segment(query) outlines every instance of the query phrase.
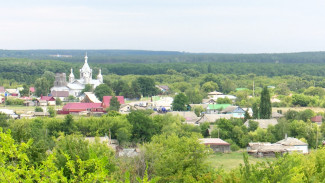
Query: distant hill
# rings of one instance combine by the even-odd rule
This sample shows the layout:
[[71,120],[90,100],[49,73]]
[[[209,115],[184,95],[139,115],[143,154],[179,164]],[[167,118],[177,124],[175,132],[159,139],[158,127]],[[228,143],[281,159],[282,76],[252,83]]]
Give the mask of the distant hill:
[[0,50],[0,58],[22,58],[48,60],[61,60],[67,62],[83,62],[83,57],[87,51],[89,58],[89,62],[96,63],[180,63],[189,62],[193,63],[206,62],[229,62],[252,63],[325,63],[325,52],[310,52],[288,53],[279,53],[269,54],[265,53],[259,54],[234,54],[212,53],[193,53],[170,51],[157,51],[135,50]]

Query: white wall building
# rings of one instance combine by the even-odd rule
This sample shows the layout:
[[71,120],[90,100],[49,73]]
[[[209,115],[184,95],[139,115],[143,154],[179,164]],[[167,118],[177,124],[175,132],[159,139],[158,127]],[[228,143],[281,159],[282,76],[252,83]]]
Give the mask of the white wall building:
[[56,73],[55,81],[54,83],[54,87],[51,88],[51,93],[54,91],[69,91],[69,95],[71,95],[75,97],[78,97],[81,93],[81,92],[85,87],[88,84],[92,85],[93,89],[94,89],[98,86],[103,83],[103,77],[101,73],[101,69],[99,69],[99,74],[97,75],[97,79],[92,79],[92,69],[89,67],[87,53],[85,57],[85,62],[83,66],[80,70],[80,78],[76,79],[73,73],[73,69],[71,67],[71,71],[69,76],[69,80],[67,83],[66,78],[66,74],[64,73]]

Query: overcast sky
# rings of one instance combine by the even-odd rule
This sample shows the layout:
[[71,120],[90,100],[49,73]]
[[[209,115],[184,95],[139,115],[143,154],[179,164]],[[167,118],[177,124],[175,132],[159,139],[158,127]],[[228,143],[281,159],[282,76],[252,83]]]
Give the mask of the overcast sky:
[[325,0],[319,0],[214,0],[73,0],[10,0],[1,2],[0,11],[0,49],[125,49],[148,50],[161,50],[195,52],[241,53],[299,52],[304,51],[325,51]]

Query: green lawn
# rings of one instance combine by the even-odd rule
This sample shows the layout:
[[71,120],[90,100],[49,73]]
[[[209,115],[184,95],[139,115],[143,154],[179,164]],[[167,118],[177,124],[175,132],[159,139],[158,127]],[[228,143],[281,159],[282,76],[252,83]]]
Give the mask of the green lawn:
[[[218,168],[222,167],[224,170],[229,171],[232,169],[239,167],[240,164],[244,164],[243,157],[243,152],[241,152],[237,151],[239,152],[224,153],[226,154],[217,153],[213,154],[208,157],[207,162],[213,166],[213,167]],[[249,162],[254,164],[258,162],[267,161],[267,160],[272,161],[276,159],[274,158],[256,158],[251,156],[247,156],[249,157]]]

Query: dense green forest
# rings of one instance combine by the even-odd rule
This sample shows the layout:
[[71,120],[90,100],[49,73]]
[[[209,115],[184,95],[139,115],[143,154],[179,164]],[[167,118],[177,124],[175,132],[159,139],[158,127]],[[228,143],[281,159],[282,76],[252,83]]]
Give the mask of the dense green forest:
[[[270,63],[234,63],[224,62],[216,63],[212,62],[194,63],[152,63],[144,64],[146,63],[110,64],[104,64],[92,63],[90,58],[89,62],[94,71],[93,76],[96,77],[99,68],[101,68],[104,75],[110,74],[125,75],[153,75],[181,73],[189,77],[196,77],[202,74],[217,74],[238,76],[242,75],[253,74],[257,76],[265,76],[270,77],[291,75],[300,77],[307,80],[314,80],[318,77],[316,84],[321,87],[321,83],[317,82],[322,80],[319,78],[325,75],[325,64],[309,64],[305,63],[301,64],[279,63],[280,64]],[[70,73],[70,67],[74,69],[75,75],[79,75],[79,70],[83,63],[83,59],[80,59],[78,63],[73,63],[60,61],[46,60],[36,60],[12,58],[0,58],[0,78],[15,81],[20,83],[33,84],[37,78],[39,78],[46,70],[54,73],[61,72]]]
[[83,58],[86,52],[87,52],[91,62],[98,63],[140,63],[175,63],[184,62],[188,63],[209,62],[223,62],[246,63],[325,63],[325,52],[309,52],[287,53],[272,53],[250,54],[236,54],[214,53],[194,53],[171,51],[156,51],[134,50],[0,50],[0,57],[7,58],[22,58],[46,60],[51,59],[60,60],[70,62],[80,62]]

